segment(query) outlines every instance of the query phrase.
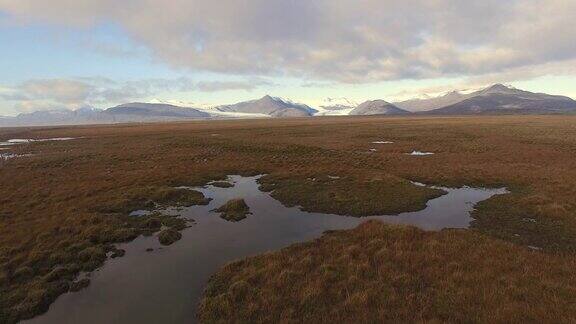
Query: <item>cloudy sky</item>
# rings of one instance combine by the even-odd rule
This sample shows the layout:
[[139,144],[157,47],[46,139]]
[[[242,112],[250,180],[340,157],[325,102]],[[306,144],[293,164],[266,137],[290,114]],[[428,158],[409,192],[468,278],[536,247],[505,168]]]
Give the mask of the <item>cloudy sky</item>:
[[0,115],[9,115],[36,110],[66,108],[73,109],[87,105],[104,108],[121,102],[161,100],[203,105],[230,103],[270,94],[313,105],[321,105],[333,98],[347,98],[355,102],[380,98],[391,101],[429,93],[436,94],[455,88],[474,88],[497,82],[510,84],[524,89],[576,97],[576,0],[223,0],[0,0]]

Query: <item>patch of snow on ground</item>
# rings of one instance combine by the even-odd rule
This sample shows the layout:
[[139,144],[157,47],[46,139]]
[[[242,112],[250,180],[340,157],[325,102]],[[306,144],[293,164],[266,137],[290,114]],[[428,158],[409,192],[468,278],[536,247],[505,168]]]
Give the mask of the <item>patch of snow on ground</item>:
[[0,160],[6,161],[7,160],[15,158],[23,157],[32,156],[32,154],[23,154],[5,153],[1,153],[0,156]]
[[31,140],[29,139],[10,139],[4,142],[0,142],[0,146],[9,146],[14,145],[23,144],[31,142]]
[[62,137],[60,138],[52,138],[44,139],[32,140],[30,141],[36,142],[53,141],[64,141],[73,140],[76,138],[68,137]]
[[392,144],[395,142],[389,141],[376,141],[372,142],[372,144]]
[[205,112],[210,114],[214,117],[229,118],[271,118],[271,116],[266,114],[258,113],[253,113],[231,112],[225,112],[215,109],[205,108],[207,109],[201,108],[196,108],[197,110]]
[[14,145],[25,144],[35,142],[57,141],[66,141],[75,139],[76,138],[66,137],[60,137],[62,138],[57,138],[37,139],[10,139],[4,142],[0,142],[0,146],[9,146]]
[[423,152],[414,150],[414,151],[410,153],[406,153],[407,155],[418,156],[423,156],[432,155],[436,153],[428,152]]

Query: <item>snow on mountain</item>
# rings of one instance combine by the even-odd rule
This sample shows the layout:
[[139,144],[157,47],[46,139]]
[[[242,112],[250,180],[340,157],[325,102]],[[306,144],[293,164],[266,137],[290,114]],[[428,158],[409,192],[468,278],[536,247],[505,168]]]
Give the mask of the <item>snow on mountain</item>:
[[373,100],[371,101],[367,101],[359,105],[348,114],[352,115],[395,115],[408,114],[411,113],[383,100]]
[[226,112],[258,114],[264,114],[273,117],[306,117],[314,115],[317,111],[317,110],[303,104],[296,103],[276,97],[272,97],[267,95],[259,99],[241,102],[235,104],[219,106],[215,108],[222,112]]

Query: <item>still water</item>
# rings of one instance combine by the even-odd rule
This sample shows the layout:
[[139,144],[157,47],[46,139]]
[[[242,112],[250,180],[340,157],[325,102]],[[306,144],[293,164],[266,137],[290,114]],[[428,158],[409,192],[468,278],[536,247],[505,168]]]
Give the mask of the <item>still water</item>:
[[[506,189],[443,188],[448,194],[429,201],[424,210],[391,216],[375,216],[359,218],[317,213],[302,212],[297,207],[287,208],[267,194],[258,190],[257,177],[230,176],[233,188],[218,188],[211,186],[196,189],[213,199],[209,205],[187,208],[177,213],[195,221],[190,228],[184,230],[182,239],[169,247],[160,247],[155,237],[141,237],[129,243],[118,245],[127,252],[124,257],[107,261],[103,267],[91,275],[90,287],[75,293],[68,293],[62,296],[52,305],[47,313],[28,322],[35,323],[184,323],[195,322],[196,305],[210,276],[226,263],[249,256],[280,249],[293,243],[311,240],[318,237],[327,230],[352,228],[369,219],[378,219],[390,223],[411,224],[427,230],[437,230],[445,228],[467,228],[471,220],[469,214],[477,203],[498,194],[506,193]],[[233,198],[243,198],[250,207],[252,215],[238,223],[227,222],[211,211]],[[145,252],[149,248],[153,248],[153,252]]]

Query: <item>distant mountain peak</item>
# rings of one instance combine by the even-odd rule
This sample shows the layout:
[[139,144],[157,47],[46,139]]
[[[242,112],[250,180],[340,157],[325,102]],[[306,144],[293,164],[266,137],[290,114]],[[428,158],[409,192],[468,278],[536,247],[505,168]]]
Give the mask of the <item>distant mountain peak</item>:
[[110,114],[118,118],[126,118],[126,116],[138,116],[142,119],[159,118],[206,118],[210,117],[210,114],[191,108],[181,107],[169,104],[147,103],[135,102],[133,103],[128,103],[109,108],[104,111],[106,114]]
[[501,83],[497,83],[488,87],[487,89],[491,89],[495,90],[502,89],[511,89],[514,87],[506,85],[505,85]]
[[359,105],[354,109],[350,113],[350,115],[396,115],[405,114],[409,113],[409,112],[394,105],[384,100],[379,99],[367,101]]
[[367,103],[368,103],[376,105],[376,104],[383,105],[388,105],[392,104],[386,101],[381,99],[377,99],[375,100],[371,100],[364,102]]
[[495,84],[486,88],[470,94],[466,99],[438,109],[432,110],[431,113],[438,114],[477,114],[500,113],[529,113],[533,114],[544,113],[571,113],[576,112],[576,102],[569,97],[551,95],[543,93],[535,93],[519,89],[503,84]]
[[411,99],[399,102],[394,102],[394,104],[400,108],[408,111],[417,112],[429,111],[447,106],[461,101],[466,99],[471,95],[459,90],[451,90],[453,91],[446,92],[438,96],[423,96],[425,97]]
[[266,95],[259,99],[241,102],[236,104],[220,106],[216,108],[220,111],[225,112],[252,113],[263,114],[275,117],[301,117],[310,116],[317,112],[316,110],[306,105],[292,102],[281,98]]
[[485,90],[481,90],[481,93],[485,94],[504,93],[513,93],[522,92],[522,91],[511,86],[506,85],[498,83],[483,89]]

